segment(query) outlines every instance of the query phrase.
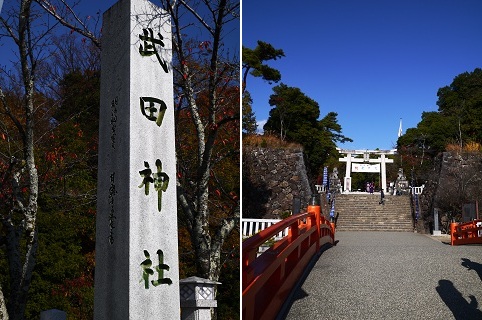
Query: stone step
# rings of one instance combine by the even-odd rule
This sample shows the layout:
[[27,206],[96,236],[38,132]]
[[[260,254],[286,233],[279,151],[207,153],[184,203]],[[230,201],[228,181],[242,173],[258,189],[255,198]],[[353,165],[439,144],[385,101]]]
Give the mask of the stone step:
[[402,220],[404,221],[398,220],[392,220],[380,221],[368,220],[366,221],[358,220],[342,221],[338,220],[337,223],[338,226],[353,225],[363,225],[367,224],[374,225],[413,225],[413,222],[409,220]]
[[361,218],[382,219],[391,218],[400,219],[404,219],[411,218],[411,215],[407,214],[387,214],[367,213],[345,212],[340,212],[339,220],[340,219],[357,219]]
[[386,231],[405,232],[413,232],[413,226],[408,227],[404,228],[398,227],[391,227],[385,226],[387,227],[365,225],[367,226],[356,226],[348,227],[350,226],[338,227],[337,225],[336,231]]
[[365,218],[367,217],[355,218],[351,217],[342,219],[340,216],[337,221],[338,223],[349,222],[370,223],[387,222],[391,221],[395,223],[407,222],[411,222],[411,219],[408,217],[403,218],[397,217],[391,217],[379,218],[373,217]]
[[339,217],[337,221],[337,230],[341,231],[345,230],[382,231],[401,231],[406,232],[413,231],[413,223],[411,211],[410,198],[407,196],[386,196],[384,205],[379,204],[380,199],[379,195],[359,194],[346,194],[336,196],[336,202],[335,212],[339,213]]

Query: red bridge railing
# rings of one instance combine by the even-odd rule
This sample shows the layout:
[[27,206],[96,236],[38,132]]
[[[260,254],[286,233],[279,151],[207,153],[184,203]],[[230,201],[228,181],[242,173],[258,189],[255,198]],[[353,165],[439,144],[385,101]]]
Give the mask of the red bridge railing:
[[482,244],[482,220],[474,220],[469,222],[461,224],[457,223],[450,223],[451,239],[451,245],[476,244]]
[[[329,243],[334,244],[334,225],[321,216],[320,205],[308,206],[308,212],[295,215],[285,219],[252,236],[243,242],[242,253],[242,306],[243,320],[273,319],[277,316],[284,302],[302,275],[306,267],[314,255],[318,253],[323,245]],[[258,257],[259,247],[285,228],[289,228],[288,235],[275,243]]]

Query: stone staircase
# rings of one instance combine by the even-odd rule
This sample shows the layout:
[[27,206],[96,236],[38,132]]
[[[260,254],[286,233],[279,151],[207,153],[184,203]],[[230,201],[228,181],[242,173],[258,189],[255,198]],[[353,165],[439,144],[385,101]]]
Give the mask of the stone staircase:
[[413,232],[413,221],[411,212],[410,199],[408,195],[397,196],[389,195],[385,195],[385,205],[379,205],[380,197],[380,193],[370,194],[361,193],[359,194],[336,194],[336,205],[335,212],[340,214],[337,223],[337,231],[390,231]]

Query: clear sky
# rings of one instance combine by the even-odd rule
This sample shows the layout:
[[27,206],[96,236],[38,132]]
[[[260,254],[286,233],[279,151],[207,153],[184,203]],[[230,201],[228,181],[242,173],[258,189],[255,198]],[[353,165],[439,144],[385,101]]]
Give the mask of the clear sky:
[[[392,149],[396,144],[400,120],[402,118],[403,133],[408,127],[415,127],[421,119],[422,111],[437,111],[437,92],[439,88],[450,85],[457,75],[482,67],[482,0],[411,0],[397,1],[375,0],[308,0],[297,2],[282,0],[242,0],[242,45],[254,49],[257,40],[262,40],[285,52],[285,57],[268,64],[280,70],[283,84],[300,88],[305,94],[319,103],[321,117],[331,111],[338,112],[338,122],[342,126],[344,135],[353,139],[354,143],[346,143],[338,146],[347,149]],[[253,107],[257,121],[261,123],[267,119],[271,108],[268,102],[273,86],[262,80],[250,76],[247,81],[247,88],[253,99]]]
[[[101,18],[103,13],[118,1],[116,0],[104,0],[100,1],[96,0],[83,0],[73,8],[77,15],[83,19],[84,17],[91,16],[93,21],[98,16],[97,12]],[[12,61],[18,61],[17,55],[18,49],[14,44],[12,38],[4,37],[0,39],[0,66],[7,69],[11,68]],[[7,18],[8,11],[12,4],[5,1],[2,11],[0,13],[2,17]],[[56,32],[63,33],[67,33],[70,31],[65,27],[59,27]],[[19,4],[15,0],[14,7],[18,10]],[[40,6],[34,3],[33,6],[37,11]],[[68,5],[80,1],[67,1]],[[101,23],[100,22],[99,28],[100,30]]]
[[[102,14],[119,0],[84,0],[80,1],[74,0],[67,0],[68,4],[78,3],[74,8],[77,15],[83,19],[88,16],[92,17],[90,21],[92,28],[94,25],[94,20],[97,16],[97,12],[102,19]],[[236,19],[226,25],[223,31],[224,36],[223,40],[225,44],[224,48],[231,56],[240,57],[240,36],[239,19]],[[0,67],[10,68],[11,64],[10,61],[16,61],[17,59],[14,52],[19,50],[15,47],[11,38],[0,38]],[[201,42],[209,38],[205,33],[204,29],[199,27],[199,22],[193,19],[192,16],[186,14],[183,18],[193,20],[192,25],[183,31]],[[9,6],[6,1],[0,14],[6,18],[7,12]],[[70,31],[65,27],[59,27],[56,32],[63,33],[67,33]],[[160,6],[160,0],[149,0],[153,3]],[[201,16],[211,19],[206,13],[201,12]],[[61,1],[52,1],[52,3],[59,4]],[[15,1],[15,8],[18,7],[17,1]],[[33,7],[38,8],[38,5],[34,3]],[[101,21],[98,27],[100,30]],[[182,23],[187,23],[185,19]],[[204,6],[199,7],[203,8]]]

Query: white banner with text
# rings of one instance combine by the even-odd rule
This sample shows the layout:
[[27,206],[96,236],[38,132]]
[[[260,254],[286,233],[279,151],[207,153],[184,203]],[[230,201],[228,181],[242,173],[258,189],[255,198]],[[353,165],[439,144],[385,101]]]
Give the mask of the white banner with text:
[[352,172],[366,172],[364,173],[373,172],[380,172],[380,164],[374,164],[356,163],[352,163]]

